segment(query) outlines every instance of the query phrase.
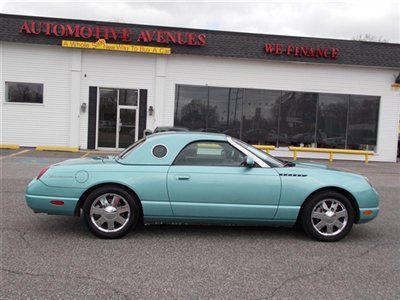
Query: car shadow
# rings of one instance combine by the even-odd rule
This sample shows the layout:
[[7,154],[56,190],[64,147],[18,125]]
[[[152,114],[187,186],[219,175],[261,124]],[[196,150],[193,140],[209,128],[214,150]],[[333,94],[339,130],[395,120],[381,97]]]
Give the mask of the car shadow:
[[[246,226],[226,225],[203,225],[169,224],[155,225],[139,225],[125,236],[121,239],[126,240],[149,240],[154,239],[159,241],[172,239],[177,240],[183,240],[187,238],[206,239],[223,239],[230,240],[234,239],[253,240],[261,239],[276,240],[286,240],[308,242],[314,240],[306,235],[299,227]],[[49,216],[44,220],[38,220],[37,225],[34,230],[46,235],[63,238],[75,238],[89,240],[98,238],[89,232],[82,217]],[[355,226],[352,231],[345,239],[347,241],[358,242],[369,241],[374,234],[364,226]]]
[[[123,239],[165,239],[178,238],[183,239],[187,237],[206,238],[250,238],[254,239],[263,238],[268,238],[304,240],[310,239],[300,230],[296,227],[291,228],[283,227],[253,226],[219,225],[198,225],[176,224],[163,224],[161,225],[139,225],[133,230],[126,235]],[[84,223],[83,218],[60,216],[50,216],[37,222],[37,226],[34,230],[39,230],[41,233],[54,236],[64,237],[71,236],[83,238],[97,238],[89,232]]]

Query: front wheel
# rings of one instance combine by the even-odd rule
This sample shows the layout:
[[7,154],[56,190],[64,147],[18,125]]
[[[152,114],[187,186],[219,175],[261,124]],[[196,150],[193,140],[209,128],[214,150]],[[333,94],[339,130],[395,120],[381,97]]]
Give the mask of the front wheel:
[[85,222],[90,231],[100,238],[118,238],[124,236],[133,227],[138,223],[139,215],[140,210],[136,199],[129,193],[125,190],[117,186],[113,186],[104,186],[91,192],[87,198],[83,206],[83,213]]
[[329,242],[337,241],[345,237],[350,231],[354,222],[354,210],[349,200],[342,194],[332,191],[327,191],[315,195],[307,202],[302,211],[301,220],[302,226],[305,232],[309,235],[320,241]]

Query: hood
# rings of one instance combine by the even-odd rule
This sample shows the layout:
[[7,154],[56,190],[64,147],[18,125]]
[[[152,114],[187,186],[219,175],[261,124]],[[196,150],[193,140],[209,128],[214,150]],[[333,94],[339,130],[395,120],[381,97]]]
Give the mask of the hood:
[[299,163],[295,162],[296,167],[303,168],[321,169],[331,169],[331,168],[323,164],[311,163]]
[[312,163],[295,163],[296,165],[296,167],[301,168],[318,169],[323,169],[333,171],[346,172],[344,171],[339,169],[333,168],[324,164]]

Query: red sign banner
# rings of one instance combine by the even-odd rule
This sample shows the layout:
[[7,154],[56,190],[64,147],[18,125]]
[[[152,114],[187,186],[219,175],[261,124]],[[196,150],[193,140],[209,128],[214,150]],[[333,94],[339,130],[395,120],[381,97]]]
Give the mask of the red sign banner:
[[337,59],[340,52],[339,48],[330,47],[310,47],[295,45],[285,45],[277,43],[276,44],[266,43],[264,46],[264,51],[268,54],[278,55],[283,55],[297,57],[323,58],[326,59]]
[[206,45],[206,35],[191,32],[187,32],[163,30],[143,30],[139,32],[134,32],[130,27],[117,27],[90,25],[86,25],[66,23],[56,23],[36,21],[25,21],[19,29],[19,33],[38,35],[42,34],[48,36],[52,36],[66,38],[97,39],[103,39],[107,41],[120,41],[126,43],[136,42],[145,43],[174,44],[192,46],[202,46]]

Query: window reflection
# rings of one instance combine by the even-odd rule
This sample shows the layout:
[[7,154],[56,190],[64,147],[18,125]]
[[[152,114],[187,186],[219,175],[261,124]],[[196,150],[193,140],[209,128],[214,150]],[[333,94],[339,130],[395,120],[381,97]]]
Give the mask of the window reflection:
[[124,105],[137,106],[138,104],[138,90],[128,89],[120,89],[119,92],[119,105]]
[[234,88],[220,88],[210,87],[209,92],[209,98],[207,126],[207,131],[210,132],[224,133],[238,138],[240,134],[240,118],[242,114],[242,91]]
[[282,95],[282,91],[274,91],[251,89],[246,89],[245,92],[243,107],[242,135],[241,139],[246,142],[254,144],[269,144],[276,145],[278,138],[278,128],[279,106],[280,100]]
[[279,146],[315,146],[316,107],[318,94],[314,93],[296,92],[283,92],[281,103],[279,134]]
[[117,104],[118,90],[114,89],[109,89],[101,88],[100,91],[99,116],[98,127],[98,147],[116,148],[116,126],[117,108]]
[[374,146],[376,145],[377,129],[379,109],[379,97],[355,95],[351,95],[350,98],[349,113],[348,136],[347,147],[350,149],[365,149],[374,150]]
[[202,131],[223,133],[240,139],[252,144],[267,144],[282,147],[293,145],[297,146],[331,148],[367,149],[374,149],[376,143],[380,97],[355,95],[270,90],[199,86],[176,85],[175,114],[175,126],[185,127],[193,131]]
[[43,84],[33,83],[8,82],[7,82],[5,82],[6,94],[6,101],[9,102],[35,103],[43,103]]
[[182,126],[194,131],[206,131],[207,126],[206,126],[208,89],[207,87],[197,86],[179,86],[178,84],[176,92],[175,122],[175,126]]
[[321,94],[320,93],[318,103],[317,138],[317,146],[323,148],[345,148],[346,137],[347,115],[349,97],[348,95],[334,94]]

